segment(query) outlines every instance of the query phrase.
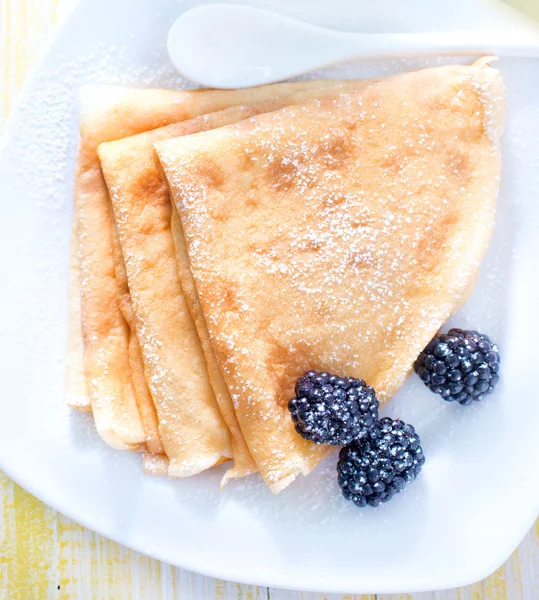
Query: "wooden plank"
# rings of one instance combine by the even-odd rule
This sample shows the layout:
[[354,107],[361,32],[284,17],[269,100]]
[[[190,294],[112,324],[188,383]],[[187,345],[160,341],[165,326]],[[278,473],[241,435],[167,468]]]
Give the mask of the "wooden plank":
[[527,600],[539,598],[539,519],[528,535],[518,548],[518,560],[520,571],[520,581],[522,585],[523,598]]
[[170,598],[185,600],[211,598],[217,600],[267,600],[268,596],[267,588],[263,587],[240,584],[198,575],[182,569],[174,568],[172,586]]
[[285,590],[269,589],[268,599],[273,600],[376,600],[376,595],[360,594],[347,595],[333,594],[327,594],[312,592],[302,592]]
[[[376,600],[434,600],[434,592],[426,592],[428,593],[406,594],[376,594]],[[453,596],[448,596],[447,599],[445,597],[444,600],[453,600]]]
[[15,484],[9,481],[6,476],[0,473],[1,524],[0,567],[1,594],[8,600],[22,600],[48,598],[54,598],[57,590],[57,556],[56,513]]
[[[484,596],[483,593],[483,586],[481,580],[480,582],[464,587],[458,588],[455,590],[455,600],[482,600]],[[446,598],[442,595],[441,597],[436,596],[436,600],[446,600]],[[448,596],[447,600],[449,600],[450,596]]]
[[181,569],[175,568],[128,549],[80,526],[71,520],[60,515],[58,522],[59,565],[61,594],[61,600],[80,600],[129,598],[135,600],[173,599],[192,600],[211,598],[226,600],[267,600],[267,592],[266,588],[238,584],[201,576]]
[[508,598],[507,593],[507,588],[504,576],[504,567],[501,567],[490,576],[483,581],[483,594],[485,599],[491,600],[505,600]]
[[124,547],[82,527],[70,519],[60,515],[58,529],[59,569],[62,600],[80,600],[129,598],[135,600],[150,600],[163,597],[163,571],[172,569],[155,560]]
[[14,558],[13,542],[14,538],[14,499],[13,497],[15,484],[0,472],[0,600],[9,600],[9,588],[10,566],[12,566]]

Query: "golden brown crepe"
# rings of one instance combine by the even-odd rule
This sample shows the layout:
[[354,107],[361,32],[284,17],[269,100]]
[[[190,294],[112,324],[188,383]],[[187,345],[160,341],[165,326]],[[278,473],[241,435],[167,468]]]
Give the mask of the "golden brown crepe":
[[168,476],[169,466],[169,459],[163,455],[147,453],[146,452],[142,454],[142,463],[143,469],[146,474],[158,476]]
[[[68,321],[66,367],[66,401],[71,407],[81,411],[92,412],[91,404],[86,387],[86,380],[84,372],[84,346],[82,336],[80,285],[80,267],[78,253],[77,220],[74,214],[70,254],[68,294]],[[136,335],[129,335],[129,359],[131,379],[136,393],[139,411],[146,438],[146,448],[149,453],[158,454],[164,453],[158,433],[157,417],[142,369],[138,366],[143,364]],[[130,312],[130,302],[128,290],[123,289],[120,299],[120,306],[128,324],[132,323],[128,316]],[[127,286],[127,277],[120,272],[124,268],[123,259],[114,261],[118,280]],[[115,251],[120,247],[117,243]]]
[[70,407],[87,412],[91,411],[91,404],[86,388],[86,382],[84,372],[84,359],[82,333],[80,298],[80,267],[78,255],[78,241],[76,229],[77,224],[74,217],[71,238],[68,279],[68,315],[67,338],[66,367],[66,402]]
[[[115,212],[117,228],[129,284],[136,336],[139,340],[143,357],[145,373],[159,419],[159,433],[169,462],[168,471],[170,475],[179,477],[192,475],[232,457],[229,435],[207,376],[204,357],[194,324],[181,291],[170,229],[170,203],[165,183],[148,174],[147,162],[136,141],[149,136],[151,132],[122,141],[103,144],[98,148],[102,168]],[[150,166],[153,166],[152,144],[148,144]]]
[[143,386],[139,385],[143,372],[143,366],[133,349],[130,354],[131,333],[120,305],[120,298],[127,283],[119,280],[115,260],[112,213],[97,154],[97,148],[100,143],[118,139],[237,104],[259,100],[289,89],[307,89],[320,86],[319,81],[293,84],[280,84],[247,90],[229,91],[206,91],[138,90],[98,86],[84,88],[81,93],[80,142],[75,179],[75,203],[81,276],[81,298],[82,332],[84,343],[84,364],[87,391],[91,401],[97,428],[101,436],[113,447],[135,449],[145,446],[147,438],[153,439],[154,428]]
[[362,378],[374,387],[382,404],[388,401],[405,380],[418,354],[468,293],[491,236],[500,169],[499,138],[503,116],[503,86],[497,71],[480,61],[471,66],[450,66],[389,77],[354,93],[344,93],[252,118],[223,128],[155,144],[181,218],[192,273],[215,353],[231,394],[244,438],[267,484],[277,493],[300,473],[309,473],[326,451],[296,434],[286,406],[298,377],[311,368]]
[[[212,439],[212,423],[217,426],[214,413],[217,408],[212,386],[225,421],[232,434],[234,468],[228,471],[226,478],[242,476],[255,471],[256,467],[242,437],[228,390],[213,356],[205,325],[197,318],[195,323],[190,313],[197,317],[200,313],[187,305],[180,281],[171,226],[171,205],[168,187],[153,148],[153,143],[160,140],[219,127],[320,94],[319,89],[282,93],[282,97],[245,106],[231,108],[113,142],[101,144],[98,150],[102,169],[110,194],[128,279],[137,334],[142,347],[145,371],[161,423],[168,423],[160,431],[166,453],[171,460],[169,473],[176,476],[174,456],[185,451],[180,440],[197,440],[203,445],[204,434]],[[204,448],[195,445],[188,449],[202,457]],[[359,86],[363,83],[329,84],[340,87]],[[171,375],[167,379],[156,375],[163,369]]]
[[112,229],[113,253],[116,279],[119,296],[118,297],[119,309],[128,327],[129,332],[128,353],[130,376],[142,426],[145,436],[146,452],[152,454],[164,454],[164,449],[159,434],[159,424],[156,409],[146,379],[143,360],[139,343],[134,326],[134,318],[124,261],[116,227],[113,221]]

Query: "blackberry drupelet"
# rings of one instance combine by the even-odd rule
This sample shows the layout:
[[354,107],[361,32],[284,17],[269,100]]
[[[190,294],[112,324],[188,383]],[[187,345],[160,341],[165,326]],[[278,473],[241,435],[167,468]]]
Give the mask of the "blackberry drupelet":
[[393,496],[403,490],[407,483],[412,482],[420,472],[425,460],[419,437],[412,426],[397,419],[383,418],[372,427],[367,436],[342,449],[337,467],[339,485],[345,498],[353,501],[356,506],[363,507],[367,505],[375,507],[390,500]]
[[498,381],[499,377],[498,373],[500,361],[499,348],[485,335],[477,332],[453,328],[446,334],[438,335],[430,342],[419,356],[414,365],[415,371],[430,390],[442,396],[445,401],[457,401],[462,405],[469,405],[474,401],[478,401],[491,392]]
[[367,386],[363,380],[347,377],[341,377],[324,372],[310,371],[297,380],[295,388],[296,397],[290,400],[288,407],[297,432],[305,438],[319,444],[348,445],[355,439],[365,436],[368,430],[378,419],[378,403],[373,388]]

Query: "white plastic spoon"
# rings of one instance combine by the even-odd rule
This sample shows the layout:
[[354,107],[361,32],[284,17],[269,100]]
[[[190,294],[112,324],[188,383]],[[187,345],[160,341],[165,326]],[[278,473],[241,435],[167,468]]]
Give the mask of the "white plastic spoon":
[[325,29],[268,11],[248,6],[229,4],[207,4],[191,9],[180,16],[170,30],[167,45],[171,60],[181,74],[193,81],[208,87],[225,88],[247,87],[279,81],[320,68],[351,59],[395,57],[425,55],[492,55],[516,57],[539,57],[539,35],[522,32],[503,33],[482,31],[465,31],[392,34],[382,33],[348,33]]

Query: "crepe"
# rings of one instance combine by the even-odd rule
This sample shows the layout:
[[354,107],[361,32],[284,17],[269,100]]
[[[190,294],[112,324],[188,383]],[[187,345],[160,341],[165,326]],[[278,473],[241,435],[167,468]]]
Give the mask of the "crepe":
[[[88,412],[92,410],[90,399],[87,392],[84,368],[84,347],[82,334],[80,286],[80,265],[78,253],[77,218],[74,214],[70,254],[68,294],[68,320],[66,368],[66,401],[68,405],[75,409]],[[158,424],[154,406],[141,368],[142,362],[137,336],[129,335],[129,359],[131,380],[138,400],[138,407],[145,434],[147,452],[160,455],[164,452],[158,433]],[[129,313],[130,305],[128,290],[122,289],[120,299],[120,307],[123,307],[122,314]],[[116,261],[116,271],[120,270],[120,276],[116,278],[127,285],[126,276],[121,274],[123,267],[123,261]]]
[[84,360],[81,317],[80,294],[80,265],[78,255],[78,241],[76,229],[76,221],[74,218],[71,238],[68,279],[68,314],[67,337],[66,370],[66,403],[76,409],[87,412],[91,411],[91,404],[86,388],[86,382],[84,372]]
[[301,438],[295,431],[287,407],[296,379],[311,368],[361,378],[374,387],[384,405],[405,381],[415,358],[469,292],[492,233],[500,167],[499,144],[503,114],[503,87],[499,74],[482,60],[471,66],[449,66],[390,77],[354,93],[345,93],[259,116],[224,128],[155,144],[181,218],[190,266],[215,353],[229,389],[244,438],[267,484],[277,493],[301,473],[308,473],[320,460],[326,450]]
[[130,377],[134,392],[141,422],[145,436],[146,452],[150,454],[164,454],[165,450],[160,438],[158,417],[152,396],[146,380],[146,375],[139,342],[134,327],[134,318],[124,261],[116,227],[113,221],[112,228],[113,256],[114,257],[115,275],[118,291],[118,302],[120,311],[129,329],[128,353]]
[[142,462],[144,473],[149,475],[160,476],[168,476],[169,466],[169,461],[166,456],[147,453],[142,453]]
[[[205,436],[212,437],[212,431],[218,425],[216,418],[217,402],[232,436],[234,467],[228,471],[225,480],[254,472],[256,467],[241,434],[228,390],[214,358],[204,321],[199,319],[200,311],[188,306],[182,289],[171,228],[171,205],[168,187],[153,148],[153,143],[160,140],[194,133],[233,123],[260,113],[278,109],[320,94],[320,89],[300,91],[251,105],[231,108],[113,142],[101,144],[98,149],[102,169],[109,191],[126,268],[137,334],[141,343],[145,370],[161,424],[161,438],[170,461],[169,474],[176,475],[176,463],[172,458],[183,450],[179,441],[193,439],[202,444]],[[355,82],[334,84],[327,82],[330,87],[358,87],[365,84]],[[200,456],[209,449],[201,447],[196,454]],[[165,378],[158,374],[164,371],[170,375]]]
[[247,90],[229,91],[206,91],[138,90],[110,87],[90,86],[81,90],[80,142],[75,179],[75,201],[81,277],[81,310],[86,386],[93,410],[96,426],[102,438],[113,447],[125,449],[138,449],[146,445],[146,439],[153,439],[154,425],[151,419],[145,423],[144,418],[149,415],[147,400],[140,385],[144,367],[134,352],[129,351],[131,336],[130,328],[120,307],[121,290],[126,287],[125,281],[119,281],[115,261],[112,213],[97,154],[97,147],[100,143],[124,137],[240,103],[258,100],[292,89],[308,89],[320,87],[319,81],[291,84],[280,84]]

